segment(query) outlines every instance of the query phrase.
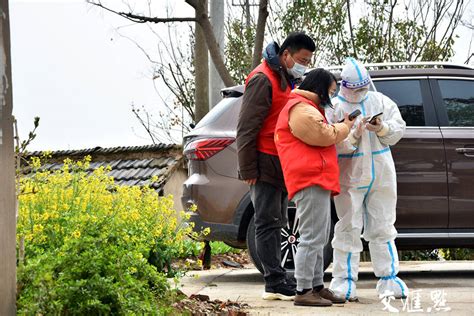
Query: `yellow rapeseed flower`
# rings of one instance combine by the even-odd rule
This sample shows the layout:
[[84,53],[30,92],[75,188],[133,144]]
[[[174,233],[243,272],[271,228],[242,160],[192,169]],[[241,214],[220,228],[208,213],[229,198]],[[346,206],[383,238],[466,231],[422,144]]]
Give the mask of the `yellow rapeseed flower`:
[[140,215],[138,211],[136,210],[134,210],[130,215],[131,219],[136,220],[138,220],[140,217]]
[[37,232],[39,233],[43,231],[44,227],[43,225],[39,224],[34,224],[33,228],[33,232]]

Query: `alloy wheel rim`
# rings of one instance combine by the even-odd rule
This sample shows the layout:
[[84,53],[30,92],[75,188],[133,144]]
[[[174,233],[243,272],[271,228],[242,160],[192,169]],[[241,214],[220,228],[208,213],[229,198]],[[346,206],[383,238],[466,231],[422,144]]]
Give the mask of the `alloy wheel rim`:
[[296,255],[297,250],[297,246],[299,242],[299,235],[298,231],[299,221],[295,215],[296,211],[294,208],[288,208],[289,218],[288,223],[285,227],[281,229],[281,267],[287,268],[294,269],[294,259]]

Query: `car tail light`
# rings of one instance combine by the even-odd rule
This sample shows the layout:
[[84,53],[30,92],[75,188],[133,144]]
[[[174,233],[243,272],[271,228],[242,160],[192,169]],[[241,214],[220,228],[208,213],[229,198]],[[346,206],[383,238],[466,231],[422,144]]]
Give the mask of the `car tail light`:
[[184,154],[188,160],[206,160],[213,156],[224,149],[236,140],[233,138],[211,138],[209,139],[201,139],[193,141],[187,144],[184,149]]

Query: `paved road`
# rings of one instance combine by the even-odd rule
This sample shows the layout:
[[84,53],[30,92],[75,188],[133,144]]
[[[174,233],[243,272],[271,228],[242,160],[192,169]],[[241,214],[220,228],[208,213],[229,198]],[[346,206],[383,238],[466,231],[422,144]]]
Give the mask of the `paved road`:
[[[211,299],[230,300],[244,302],[250,305],[249,311],[251,315],[389,315],[388,308],[378,297],[375,290],[377,280],[373,275],[370,263],[362,263],[359,276],[358,291],[360,302],[334,306],[329,308],[307,307],[294,306],[292,302],[272,301],[265,301],[261,299],[263,288],[263,280],[261,275],[251,264],[243,269],[216,269],[204,271],[192,271],[182,281],[182,291],[187,294],[202,294],[209,295]],[[400,266],[401,271],[399,275],[407,284],[414,295],[409,297],[409,301],[405,303],[405,310],[401,300],[384,302],[403,313],[423,315],[427,314],[448,315],[474,315],[474,261],[458,261],[456,262],[402,262]],[[331,274],[329,269],[325,276],[326,285],[330,283]],[[436,306],[449,309],[450,311],[436,310]],[[411,313],[417,309],[423,312]],[[444,307],[442,298],[445,299]]]

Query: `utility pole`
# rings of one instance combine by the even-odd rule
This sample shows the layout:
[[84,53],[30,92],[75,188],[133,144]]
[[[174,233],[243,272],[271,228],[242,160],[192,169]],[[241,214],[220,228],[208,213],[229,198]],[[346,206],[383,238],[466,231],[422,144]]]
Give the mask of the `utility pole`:
[[11,68],[10,43],[9,10],[9,5],[8,0],[0,0],[0,110],[0,315],[10,316],[16,315],[16,249],[15,245],[16,235],[16,209],[14,155],[13,120],[12,113],[12,91]]
[[[210,0],[210,20],[214,33],[216,39],[220,49],[221,54],[224,58],[224,36],[225,38],[224,30],[225,32],[224,17],[225,13],[224,9],[225,1],[221,0]],[[211,59],[210,65],[209,78],[209,111],[222,99],[220,92],[225,86],[216,69]]]

